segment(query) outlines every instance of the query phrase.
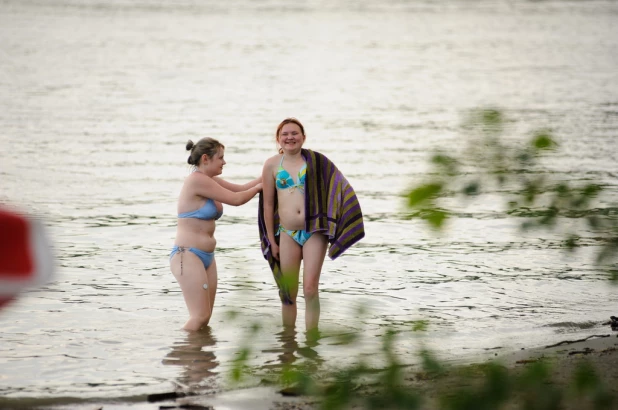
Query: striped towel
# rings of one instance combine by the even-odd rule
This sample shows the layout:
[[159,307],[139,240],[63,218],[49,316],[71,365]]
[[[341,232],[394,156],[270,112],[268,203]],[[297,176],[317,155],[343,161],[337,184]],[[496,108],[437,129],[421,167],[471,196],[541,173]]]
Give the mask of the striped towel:
[[[354,244],[365,236],[362,212],[354,190],[347,180],[334,164],[324,155],[304,148],[301,152],[307,163],[305,190],[305,231],[313,233],[317,232],[323,234],[327,237],[330,244],[328,252],[330,258],[334,260]],[[269,264],[280,290],[281,301],[286,304],[292,304],[286,291],[282,289],[281,279],[282,275],[277,261],[272,257],[263,214],[263,198],[260,192],[258,215],[258,223],[262,252]],[[275,195],[275,203],[274,232],[279,229],[279,221]]]

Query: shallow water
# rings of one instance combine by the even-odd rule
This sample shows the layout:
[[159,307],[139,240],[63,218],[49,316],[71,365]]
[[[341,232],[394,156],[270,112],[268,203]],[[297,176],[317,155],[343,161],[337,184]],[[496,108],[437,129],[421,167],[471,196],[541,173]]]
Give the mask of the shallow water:
[[[460,124],[467,109],[489,106],[501,107],[509,119],[509,135],[523,139],[538,127],[552,127],[561,148],[545,165],[548,175],[575,183],[596,179],[607,186],[601,209],[618,203],[616,132],[618,128],[618,4],[610,1],[578,2],[388,2],[309,1],[296,4],[275,0],[234,2],[81,0],[24,1],[3,1],[0,10],[0,176],[0,202],[19,207],[45,220],[54,243],[59,268],[54,283],[32,291],[0,313],[0,396],[7,398],[127,398],[171,390],[177,384],[214,389],[223,386],[237,351],[249,340],[254,351],[250,360],[264,370],[309,356],[333,365],[380,348],[379,336],[389,324],[402,332],[397,349],[409,364],[416,361],[415,351],[423,342],[449,361],[609,332],[602,323],[618,310],[617,288],[608,286],[606,274],[593,265],[594,245],[569,256],[560,248],[560,235],[517,231],[519,221],[503,218],[500,192],[487,192],[468,205],[453,202],[456,214],[444,235],[435,235],[420,221],[406,219],[401,194],[424,178],[430,154],[435,147],[459,148],[465,143]],[[175,201],[184,177],[189,173],[184,145],[188,138],[217,137],[227,146],[224,177],[240,182],[259,176],[264,159],[275,153],[273,134],[277,123],[288,115],[302,119],[308,135],[306,147],[325,153],[342,170],[357,191],[365,217],[366,237],[339,259],[326,262],[321,280],[322,326],[324,330],[364,331],[361,343],[343,349],[331,335],[309,346],[302,332],[293,336],[280,334],[278,298],[273,279],[259,249],[256,220],[257,200],[239,208],[227,207],[217,226],[219,287],[211,334],[192,337],[179,330],[187,317],[182,297],[166,263],[175,232]],[[429,329],[422,337],[408,332],[415,320],[429,320]],[[260,321],[263,330],[249,338],[251,323]],[[365,316],[356,315],[359,304],[369,309]],[[298,324],[304,322],[302,299]]]

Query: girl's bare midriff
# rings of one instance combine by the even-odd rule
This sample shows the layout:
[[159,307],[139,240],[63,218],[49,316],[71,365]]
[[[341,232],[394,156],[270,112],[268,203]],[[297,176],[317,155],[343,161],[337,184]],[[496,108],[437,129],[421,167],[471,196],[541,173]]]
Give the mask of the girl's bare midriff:
[[301,230],[305,229],[305,199],[304,194],[299,188],[292,188],[291,190],[289,189],[277,189],[278,210],[280,222],[280,225],[284,228],[290,230]]
[[182,247],[191,247],[199,249],[206,252],[214,252],[216,244],[216,241],[214,237],[215,227],[215,220],[202,220],[194,218],[178,218],[177,231],[175,245]]

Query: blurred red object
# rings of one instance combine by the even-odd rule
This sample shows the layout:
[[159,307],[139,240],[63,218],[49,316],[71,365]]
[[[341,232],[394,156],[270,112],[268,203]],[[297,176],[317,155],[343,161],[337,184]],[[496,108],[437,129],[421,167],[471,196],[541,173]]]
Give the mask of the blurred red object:
[[43,224],[38,220],[0,206],[0,308],[16,297],[23,289],[39,286],[49,281],[53,274],[54,268],[54,261],[51,248],[51,244],[46,235]]

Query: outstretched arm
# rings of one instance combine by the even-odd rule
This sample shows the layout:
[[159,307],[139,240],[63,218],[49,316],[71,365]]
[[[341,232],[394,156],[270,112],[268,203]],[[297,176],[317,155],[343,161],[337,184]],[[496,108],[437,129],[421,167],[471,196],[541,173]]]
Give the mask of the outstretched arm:
[[215,200],[228,205],[239,206],[244,204],[262,190],[262,184],[258,183],[245,190],[243,190],[236,192],[225,188],[212,178],[198,172],[195,172],[188,177],[188,182],[192,190],[198,195]]
[[235,192],[239,192],[247,190],[257,185],[263,181],[261,176],[249,182],[242,185],[233,183],[225,180],[219,177],[213,177],[212,179],[216,181],[220,185],[226,189]]

